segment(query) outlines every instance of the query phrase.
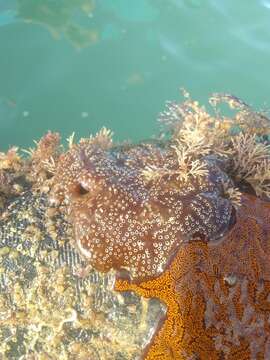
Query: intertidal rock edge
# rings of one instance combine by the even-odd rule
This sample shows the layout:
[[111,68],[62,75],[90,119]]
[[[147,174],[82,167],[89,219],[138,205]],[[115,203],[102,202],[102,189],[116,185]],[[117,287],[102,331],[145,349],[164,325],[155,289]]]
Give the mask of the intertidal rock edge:
[[[105,296],[112,296],[115,309],[105,315],[104,324],[111,316],[116,322],[96,336],[96,343],[104,336],[116,345],[115,359],[233,359],[267,359],[270,355],[270,280],[269,276],[270,238],[270,121],[264,113],[254,111],[242,101],[228,94],[215,94],[209,99],[212,108],[209,113],[185,92],[182,104],[169,103],[159,119],[164,127],[159,139],[133,144],[114,144],[111,131],[104,128],[94,136],[82,139],[76,144],[72,135],[68,140],[68,149],[61,146],[59,134],[49,132],[36,144],[36,148],[27,150],[28,157],[21,157],[16,147],[0,155],[1,249],[0,253],[3,279],[7,278],[11,285],[6,285],[3,297],[4,329],[12,328],[16,335],[27,319],[28,325],[22,332],[24,340],[34,326],[47,329],[46,314],[41,320],[32,314],[41,313],[39,292],[30,298],[24,295],[28,286],[38,292],[41,287],[41,277],[35,266],[48,266],[46,255],[50,259],[45,282],[56,276],[55,269],[61,273],[60,290],[69,295],[68,299],[60,292],[42,300],[46,304],[57,302],[50,310],[56,312],[63,306],[62,316],[47,331],[58,339],[53,351],[63,358],[72,358],[73,347],[80,349],[81,359],[109,359],[99,345],[94,345],[90,334],[84,343],[66,335],[66,326],[76,329],[86,323],[91,334],[96,325],[85,303],[81,304],[82,293],[90,304],[98,288],[90,284],[78,292],[77,282],[83,283],[94,273],[102,277],[109,276],[111,287],[103,286]],[[130,352],[118,336],[123,330],[119,324],[119,307],[125,295],[134,296],[134,307],[143,304],[134,318],[128,312],[124,318],[129,330],[133,324],[141,323],[136,336],[130,332],[129,342]],[[14,257],[18,273],[20,257],[30,257],[35,264],[30,281],[12,282],[13,266],[10,275],[6,264]],[[41,340],[25,340],[23,351],[28,355],[33,353]],[[70,267],[66,274],[61,265],[61,247],[69,247],[69,254],[63,261]],[[221,115],[218,108],[220,102],[226,102],[232,109],[232,116]],[[24,301],[22,306],[8,300],[6,293],[11,297],[18,292]],[[5,354],[12,354],[12,340],[4,338]],[[41,357],[48,352],[45,342],[39,349]],[[45,244],[51,238],[52,249]],[[18,321],[20,311],[24,320]],[[39,302],[39,308],[35,302],[35,295]],[[61,306],[55,299],[62,299]],[[12,254],[15,246],[17,255]]]

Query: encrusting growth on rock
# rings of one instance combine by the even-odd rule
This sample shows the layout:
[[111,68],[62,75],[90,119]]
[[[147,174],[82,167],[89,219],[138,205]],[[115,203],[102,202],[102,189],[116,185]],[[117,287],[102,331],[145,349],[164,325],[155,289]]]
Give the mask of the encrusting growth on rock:
[[[167,104],[167,110],[161,114],[160,121],[167,126],[171,133],[171,141],[177,143],[177,148],[183,153],[188,152],[189,156],[189,167],[192,168],[192,161],[198,161],[208,154],[212,154],[228,160],[226,170],[228,174],[234,181],[236,185],[240,184],[247,183],[252,187],[257,196],[269,198],[270,192],[270,156],[269,133],[269,120],[264,114],[252,111],[250,107],[242,101],[235,97],[227,94],[214,94],[209,101],[214,108],[215,117],[206,112],[205,108],[199,106],[198,102],[194,101],[190,98],[188,93],[184,92],[186,99],[182,104],[170,103]],[[225,102],[233,109],[238,110],[232,118],[222,116],[215,107],[221,102]]]
[[263,143],[258,143],[256,140],[256,134],[244,134],[242,133],[232,140],[234,152],[233,155],[233,170],[235,173],[237,178],[242,181],[244,180],[250,184],[258,196],[270,198],[270,146]]
[[[238,111],[233,118],[223,117],[215,110],[215,117],[209,114],[185,93],[186,101],[182,104],[169,104],[166,112],[161,115],[161,120],[170,126],[170,137],[168,141],[147,143],[133,146],[114,146],[111,139],[111,133],[104,129],[94,137],[82,141],[60,157],[51,194],[52,202],[64,205],[73,225],[77,247],[95,269],[106,271],[112,268],[119,272],[116,290],[133,290],[144,297],[156,297],[164,302],[168,308],[166,319],[145,351],[145,359],[189,359],[193,357],[203,359],[234,359],[237,353],[240,359],[270,356],[270,329],[268,325],[269,308],[266,298],[269,294],[269,272],[266,267],[269,262],[269,203],[264,201],[269,195],[269,152],[267,118],[257,113],[253,113],[247,105],[236,98],[228,95],[215,96],[211,99],[212,105],[225,100]],[[245,192],[261,196],[262,200],[250,195]],[[253,127],[261,122],[262,128]]]
[[23,149],[21,151],[27,154],[28,158],[20,156],[18,147],[12,147],[5,153],[0,153],[0,212],[8,200],[20,196],[24,192],[30,189],[36,190],[42,192],[48,192],[51,187],[52,178],[56,169],[56,165],[61,152],[63,150],[60,144],[60,134],[49,132],[38,141],[34,141],[36,147],[27,150]]
[[24,173],[24,164],[18,153],[18,147],[12,147],[5,153],[0,152],[0,213],[6,202],[8,198],[21,194],[24,189],[22,178]]
[[[58,134],[48,133],[38,144],[30,159],[32,177],[37,177],[36,186],[41,191],[46,186],[51,189],[50,196],[51,204],[63,211],[73,226],[75,245],[92,267],[103,272],[113,269],[117,272],[116,289],[120,291],[131,290],[144,297],[156,297],[167,305],[167,315],[143,353],[146,360],[201,359],[264,359],[270,357],[270,274],[269,270],[270,250],[270,204],[270,167],[269,120],[263,113],[255,112],[245,103],[233,96],[226,94],[214,94],[210,100],[213,110],[211,115],[185,92],[185,100],[182,104],[168,103],[166,110],[159,118],[166,127],[165,140],[146,142],[135,145],[114,145],[111,132],[104,128],[98,133],[75,144],[72,136],[68,140],[69,150],[61,153]],[[227,102],[234,112],[232,117],[222,116],[217,107],[220,102]]]
[[199,240],[185,244],[180,248],[169,269],[156,279],[138,284],[132,284],[127,281],[118,280],[115,287],[119,291],[134,291],[138,294],[147,298],[156,297],[163,301],[167,306],[167,318],[150,345],[146,350],[146,360],[199,359],[205,360],[236,359],[268,359],[270,355],[270,328],[269,324],[270,308],[270,271],[269,267],[270,251],[270,203],[266,203],[252,196],[244,195],[242,201],[242,205],[238,213],[235,226],[229,231],[221,242],[211,243],[210,247],[206,243]]
[[56,170],[56,164],[61,152],[60,137],[59,133],[53,133],[49,131],[49,132],[38,141],[35,141],[36,148],[31,148],[23,151],[31,155],[28,160],[27,165],[29,169],[28,174],[29,180],[37,187],[41,188],[47,182],[51,179],[53,175]]
[[[226,174],[221,171],[215,160],[210,158],[205,160],[206,171],[203,177],[194,176],[186,187],[179,187],[179,161],[173,149],[151,144],[143,144],[139,146],[131,147],[104,149],[103,145],[91,139],[90,142],[84,141],[75,146],[60,158],[58,170],[54,179],[55,185],[51,195],[52,200],[65,203],[74,229],[77,246],[95,268],[103,271],[124,269],[128,270],[132,279],[137,281],[160,275],[168,264],[176,249],[181,243],[196,237],[206,238],[213,241],[220,237],[231,225],[233,209],[230,200],[223,196],[223,182],[229,180]],[[145,181],[142,169],[158,163],[158,168],[165,167],[171,171],[157,181]]]

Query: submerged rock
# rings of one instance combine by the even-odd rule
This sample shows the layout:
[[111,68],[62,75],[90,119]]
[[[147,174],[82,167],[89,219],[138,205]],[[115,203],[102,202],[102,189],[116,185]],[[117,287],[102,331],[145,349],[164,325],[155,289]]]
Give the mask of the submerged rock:
[[72,237],[71,227],[61,215],[50,214],[47,195],[28,191],[7,206],[0,221],[0,353],[4,359],[89,359],[93,360],[108,359],[134,359],[139,358],[143,348],[150,339],[165,311],[165,307],[156,299],[147,300],[130,292],[121,294],[113,290],[115,273],[102,274],[92,269],[84,276],[81,269],[87,265],[69,241]]
[[39,141],[35,150],[30,149],[30,158],[26,160],[19,159],[15,149],[0,156],[0,197],[2,201],[0,224],[0,351],[6,358],[114,360],[121,359],[173,360],[266,359],[270,357],[270,224],[270,166],[269,119],[263,114],[253,112],[249,106],[235,97],[225,94],[212,96],[211,103],[215,106],[221,101],[227,101],[232,108],[238,110],[233,118],[222,117],[217,111],[213,117],[185,94],[187,100],[182,104],[169,103],[161,119],[170,128],[170,138],[162,142],[155,141],[134,145],[113,145],[111,131],[103,129],[95,136],[73,143],[73,135],[68,139],[69,149],[65,152],[60,144],[58,135],[50,132]]

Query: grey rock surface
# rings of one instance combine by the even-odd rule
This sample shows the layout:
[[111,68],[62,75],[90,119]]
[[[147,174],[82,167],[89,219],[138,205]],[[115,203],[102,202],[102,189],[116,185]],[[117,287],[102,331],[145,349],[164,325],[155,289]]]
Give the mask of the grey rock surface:
[[105,360],[133,360],[141,358],[142,350],[149,341],[165,311],[165,307],[156,299],[143,299],[131,292],[119,293],[113,290],[115,273],[101,274],[92,269],[86,271],[87,265],[76,250],[72,243],[72,228],[61,214],[50,209],[46,195],[28,191],[9,203],[0,218],[0,354],[2,359],[70,359]]

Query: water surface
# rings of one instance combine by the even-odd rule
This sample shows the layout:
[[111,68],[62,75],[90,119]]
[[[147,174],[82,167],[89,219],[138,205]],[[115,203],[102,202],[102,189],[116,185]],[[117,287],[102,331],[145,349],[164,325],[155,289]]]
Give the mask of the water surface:
[[96,132],[102,125],[111,128],[117,140],[128,139],[136,141],[158,133],[156,118],[167,99],[180,99],[179,88],[184,87],[196,98],[205,103],[212,92],[230,92],[259,108],[269,103],[270,17],[270,1],[266,0],[247,2],[243,0],[136,0],[0,0],[0,149],[3,150],[14,144],[24,147],[32,146],[32,140],[37,139],[49,129],[61,132],[64,139],[75,130],[78,138]]

